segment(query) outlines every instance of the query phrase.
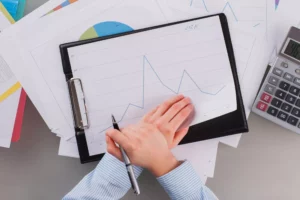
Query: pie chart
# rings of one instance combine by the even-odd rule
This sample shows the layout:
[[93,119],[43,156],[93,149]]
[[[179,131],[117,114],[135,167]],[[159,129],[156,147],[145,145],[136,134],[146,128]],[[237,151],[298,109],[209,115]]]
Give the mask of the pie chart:
[[125,24],[119,22],[113,21],[105,21],[107,22],[102,22],[95,25],[87,30],[81,35],[80,40],[90,39],[100,37],[126,32],[134,30],[131,27]]

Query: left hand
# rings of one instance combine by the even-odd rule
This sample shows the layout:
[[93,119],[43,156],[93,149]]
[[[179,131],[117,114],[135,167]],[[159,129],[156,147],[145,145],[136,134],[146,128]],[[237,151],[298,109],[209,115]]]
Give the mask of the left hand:
[[187,133],[190,127],[183,127],[179,130],[183,123],[186,121],[193,111],[193,107],[191,103],[191,99],[182,95],[178,95],[164,102],[144,116],[141,123],[146,123],[155,125],[165,137],[168,143],[169,148],[171,149],[177,146]]

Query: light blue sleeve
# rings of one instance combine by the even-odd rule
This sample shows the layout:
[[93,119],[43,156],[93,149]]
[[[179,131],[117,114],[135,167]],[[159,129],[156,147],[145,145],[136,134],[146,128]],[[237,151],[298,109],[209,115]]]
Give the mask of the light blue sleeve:
[[178,167],[167,174],[161,177],[157,178],[158,182],[160,183],[167,193],[172,200],[217,200],[218,198],[214,195],[212,191],[204,185],[195,171],[189,162],[186,161]]
[[[76,187],[63,198],[63,200],[114,200],[122,198],[131,187],[131,186],[127,171],[124,163],[120,161],[111,155],[107,153],[102,159],[96,168],[90,173],[83,178]],[[137,178],[142,172],[144,170],[140,167],[139,167],[134,166],[134,171]]]

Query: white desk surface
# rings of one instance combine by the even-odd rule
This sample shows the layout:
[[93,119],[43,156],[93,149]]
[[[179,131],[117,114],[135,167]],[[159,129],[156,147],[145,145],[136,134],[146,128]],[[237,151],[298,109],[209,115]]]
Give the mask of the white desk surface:
[[[244,134],[241,140],[239,147],[235,149],[222,144],[219,147],[217,159],[215,176],[213,179],[209,179],[207,184],[216,194],[220,200],[280,200],[284,199],[295,200],[300,199],[300,135],[295,134],[257,116],[252,114],[249,120],[250,133]],[[62,157],[57,155],[58,151],[59,139],[50,132],[30,101],[26,104],[22,133],[20,142],[12,144],[10,149],[0,148],[0,199],[15,200],[23,199],[26,200],[47,200],[60,199],[73,187],[80,181],[82,177],[93,169],[97,163],[81,165],[77,159]],[[152,199],[161,200],[168,199],[166,194],[150,173],[144,172],[140,179],[142,195],[136,198],[130,191],[123,199],[125,200],[138,199],[148,200]],[[47,0],[27,0],[26,13],[30,12]]]

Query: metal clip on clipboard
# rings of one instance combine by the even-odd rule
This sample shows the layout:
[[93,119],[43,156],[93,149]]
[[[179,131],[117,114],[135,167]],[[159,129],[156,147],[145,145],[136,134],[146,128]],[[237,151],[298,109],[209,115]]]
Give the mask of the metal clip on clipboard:
[[84,129],[88,129],[89,127],[89,123],[86,106],[84,92],[81,79],[77,78],[73,78],[68,81],[68,83],[69,91],[70,95],[73,112],[73,116],[75,127],[76,128],[83,130]]
[[77,78],[72,78],[67,81],[69,89],[70,98],[73,112],[73,116],[75,129],[75,133],[78,149],[79,154],[80,156],[80,160],[82,164],[86,163],[100,160],[103,156],[102,154],[98,155],[90,156],[89,153],[87,141],[85,134],[85,130],[89,128],[90,127],[86,105],[84,92],[83,85],[81,79]]

